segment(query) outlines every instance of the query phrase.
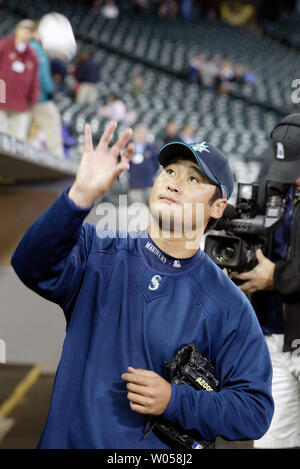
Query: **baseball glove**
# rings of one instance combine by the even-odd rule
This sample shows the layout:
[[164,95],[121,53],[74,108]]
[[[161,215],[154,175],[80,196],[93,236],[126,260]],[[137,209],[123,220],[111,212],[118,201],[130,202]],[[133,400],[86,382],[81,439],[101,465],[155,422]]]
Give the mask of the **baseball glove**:
[[[178,385],[185,384],[192,386],[195,390],[218,391],[221,386],[215,375],[215,369],[210,363],[199,351],[194,344],[191,343],[180,348],[171,361],[165,363],[166,375],[167,382]],[[161,417],[151,417],[148,422],[145,438],[152,430],[159,439],[172,448],[180,450],[187,449],[213,449],[215,445],[215,441],[207,441],[195,430],[186,430],[179,426],[171,423]]]

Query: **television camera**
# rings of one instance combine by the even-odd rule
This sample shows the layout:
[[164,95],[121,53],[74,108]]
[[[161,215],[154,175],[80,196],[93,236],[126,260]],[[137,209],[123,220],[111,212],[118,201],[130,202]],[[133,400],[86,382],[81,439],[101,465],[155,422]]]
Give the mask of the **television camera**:
[[267,257],[270,257],[272,246],[272,233],[280,226],[283,221],[286,208],[285,198],[290,185],[272,181],[268,181],[262,209],[258,204],[258,197],[260,188],[259,184],[250,184],[238,183],[236,206],[228,204],[221,219],[219,219],[213,230],[224,231],[224,235],[220,234],[206,236],[204,250],[215,263],[221,268],[225,268],[229,271],[234,271],[241,272],[253,269],[257,263],[256,256],[256,251],[259,247]]

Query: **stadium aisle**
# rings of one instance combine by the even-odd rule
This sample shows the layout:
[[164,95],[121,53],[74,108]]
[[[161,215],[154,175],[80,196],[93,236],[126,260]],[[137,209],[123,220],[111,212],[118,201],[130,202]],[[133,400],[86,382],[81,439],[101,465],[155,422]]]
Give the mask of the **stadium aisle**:
[[[0,449],[34,449],[38,443],[47,416],[51,393],[54,380],[54,375],[50,374],[43,374],[36,377],[28,391],[24,394],[22,399],[19,403],[15,402],[11,412],[7,416],[0,418]],[[14,395],[14,391],[19,383],[24,383],[24,379],[34,367],[28,366],[7,365],[0,367],[0,380],[2,384],[0,394],[0,410],[4,401],[6,402]]]

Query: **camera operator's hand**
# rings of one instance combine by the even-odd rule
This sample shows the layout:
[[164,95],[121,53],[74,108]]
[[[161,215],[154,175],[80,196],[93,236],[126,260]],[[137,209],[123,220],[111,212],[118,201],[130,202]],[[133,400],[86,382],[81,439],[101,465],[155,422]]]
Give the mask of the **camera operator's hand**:
[[229,275],[232,279],[245,280],[245,283],[244,283],[238,287],[246,294],[251,294],[259,290],[274,290],[274,280],[273,282],[274,274],[275,264],[265,257],[260,248],[256,252],[256,256],[258,263],[255,268],[250,271],[241,273],[233,272]]
[[[129,163],[134,151],[134,146],[132,143],[126,146],[130,139],[133,131],[130,128],[126,129],[111,148],[107,148],[111,138],[117,126],[116,122],[112,121],[105,130],[97,146],[94,150],[91,131],[89,123],[85,125],[84,138],[84,152],[78,168],[75,181],[68,194],[75,204],[82,207],[88,207],[94,203],[96,199],[103,195],[111,186],[123,170],[129,169]],[[118,157],[124,148],[120,161],[118,161]]]

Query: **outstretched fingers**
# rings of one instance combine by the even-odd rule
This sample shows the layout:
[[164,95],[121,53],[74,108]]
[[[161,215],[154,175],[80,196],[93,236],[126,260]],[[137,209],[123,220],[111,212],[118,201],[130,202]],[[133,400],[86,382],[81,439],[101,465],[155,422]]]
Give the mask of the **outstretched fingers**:
[[85,124],[84,131],[84,152],[92,152],[93,150],[93,145],[91,129],[90,124]]
[[121,156],[121,163],[124,163],[127,167],[127,164],[129,169],[129,163],[133,157],[135,148],[134,143],[129,143],[128,145],[122,153]]
[[124,170],[129,170],[129,166],[130,160],[131,160],[134,153],[134,148],[135,148],[133,143],[130,143],[122,153],[120,162],[116,165],[116,170],[118,174],[118,175]]
[[106,151],[113,134],[115,131],[117,127],[117,122],[115,121],[111,121],[103,133],[102,137],[101,137],[97,146],[96,151]]
[[117,158],[129,141],[132,135],[132,130],[131,128],[127,128],[122,134],[111,148],[109,152],[109,155],[113,157]]

